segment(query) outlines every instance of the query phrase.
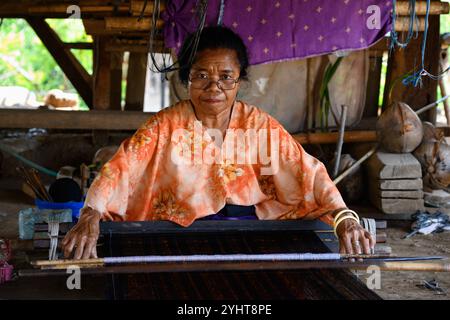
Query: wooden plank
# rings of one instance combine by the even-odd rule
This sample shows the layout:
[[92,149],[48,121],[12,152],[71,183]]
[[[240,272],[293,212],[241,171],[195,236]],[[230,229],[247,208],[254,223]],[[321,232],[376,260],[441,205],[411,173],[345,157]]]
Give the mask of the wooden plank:
[[422,199],[424,195],[423,190],[379,190],[378,188],[378,195],[382,198],[390,198],[409,199]]
[[419,162],[412,154],[408,153],[398,154],[382,152],[383,151],[378,151],[370,157],[366,164],[371,176],[381,179],[390,179],[413,178],[422,178],[422,173],[421,166]]
[[392,199],[378,198],[375,196],[371,195],[371,203],[381,210],[384,214],[412,214],[420,210],[424,210],[424,203],[423,199]]
[[98,110],[84,111],[68,111],[46,110],[31,110],[9,109],[0,109],[0,128],[39,128],[62,129],[83,129],[116,130],[135,130],[147,120],[154,113],[150,112],[149,113],[130,111],[125,112],[121,111],[102,111]]
[[398,179],[396,180],[379,180],[378,185],[379,183],[379,188],[383,190],[416,190],[421,189],[423,188],[423,184],[422,179]]
[[70,51],[64,48],[64,44],[60,39],[56,33],[47,23],[43,18],[29,17],[27,21],[36,33],[60,67],[88,106],[92,108],[92,79],[88,72],[84,68]]

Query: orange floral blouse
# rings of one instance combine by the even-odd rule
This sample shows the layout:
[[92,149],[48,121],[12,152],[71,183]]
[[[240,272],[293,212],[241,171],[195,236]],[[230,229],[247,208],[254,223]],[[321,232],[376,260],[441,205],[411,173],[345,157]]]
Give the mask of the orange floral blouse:
[[88,191],[84,206],[95,209],[103,214],[103,220],[126,221],[159,220],[169,220],[183,226],[189,226],[194,220],[217,213],[226,203],[246,206],[255,205],[257,217],[261,220],[290,219],[319,219],[331,225],[334,220],[329,212],[346,206],[339,192],[329,177],[323,164],[305,152],[301,145],[271,116],[254,106],[238,101],[233,106],[229,126],[222,143],[222,136],[217,137],[197,120],[190,101],[183,101],[162,110],[147,120],[132,137],[125,140],[111,160],[105,164]]

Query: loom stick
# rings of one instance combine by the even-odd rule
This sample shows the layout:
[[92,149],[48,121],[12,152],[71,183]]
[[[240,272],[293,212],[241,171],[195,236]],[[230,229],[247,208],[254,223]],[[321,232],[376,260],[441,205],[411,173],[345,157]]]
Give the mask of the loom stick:
[[444,272],[450,272],[450,263],[398,262],[387,262],[380,260],[360,261],[352,262],[339,260],[335,261],[318,261],[284,261],[280,262],[262,261],[257,263],[251,262],[244,262],[230,261],[219,263],[205,263],[201,262],[183,263],[165,263],[143,264],[121,265],[106,266],[94,265],[91,267],[85,267],[75,264],[55,268],[24,270],[19,270],[19,276],[48,276],[67,275],[67,268],[74,267],[82,268],[82,275],[94,274],[145,273],[163,273],[186,272],[238,271],[287,270],[314,269],[338,269],[367,270],[368,267],[377,266],[380,270],[387,271],[421,271]]
[[202,262],[209,262],[213,263],[224,262],[242,262],[247,261],[252,262],[271,261],[269,262],[286,261],[339,261],[343,259],[386,259],[386,261],[431,260],[440,260],[444,258],[440,256],[406,257],[394,257],[382,255],[366,255],[330,253],[277,253],[273,254],[231,254],[209,255],[175,255],[171,256],[167,255],[136,256],[116,257],[109,257],[92,259],[70,260],[72,259],[62,260],[39,260],[31,263],[37,267],[62,267],[72,265],[86,266],[93,265],[143,264],[148,263],[179,263]]

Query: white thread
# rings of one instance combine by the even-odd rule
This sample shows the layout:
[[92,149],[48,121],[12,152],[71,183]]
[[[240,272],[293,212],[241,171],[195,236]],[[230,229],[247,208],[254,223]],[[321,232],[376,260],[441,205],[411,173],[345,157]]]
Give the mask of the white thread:
[[217,255],[190,255],[168,256],[155,255],[151,256],[139,256],[117,257],[104,257],[104,264],[144,263],[163,262],[196,262],[219,261],[283,261],[296,261],[294,260],[303,261],[334,260],[338,260],[342,258],[340,254],[336,253],[326,253],[322,254],[306,253],[276,253],[272,254],[239,254]]

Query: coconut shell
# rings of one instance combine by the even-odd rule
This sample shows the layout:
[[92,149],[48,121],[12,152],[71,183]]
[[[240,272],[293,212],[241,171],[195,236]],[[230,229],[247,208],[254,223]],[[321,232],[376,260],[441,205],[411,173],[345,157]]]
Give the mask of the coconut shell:
[[434,189],[444,189],[450,187],[450,147],[443,139],[439,141],[423,141],[419,147],[414,151],[414,155],[422,165],[424,187]]
[[423,128],[422,123],[417,115],[406,103],[398,102],[394,102],[382,113],[377,122],[376,128],[377,132],[377,139],[380,144],[381,148],[388,152],[395,153],[406,153],[414,151],[421,143],[423,135]]

